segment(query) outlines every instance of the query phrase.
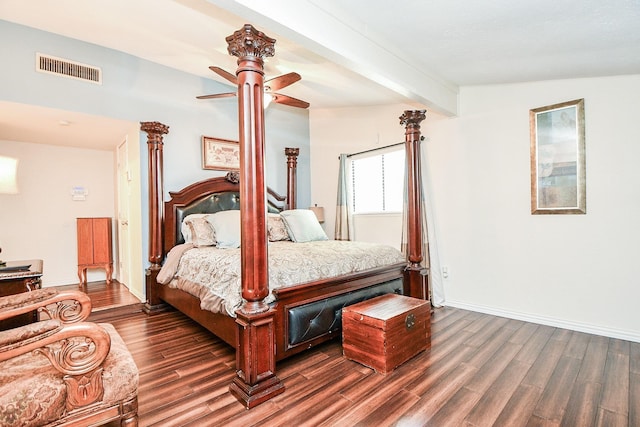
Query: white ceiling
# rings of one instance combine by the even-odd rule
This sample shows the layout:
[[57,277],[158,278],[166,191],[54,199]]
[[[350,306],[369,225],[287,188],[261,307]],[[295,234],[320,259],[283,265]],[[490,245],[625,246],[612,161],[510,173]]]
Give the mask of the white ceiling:
[[[640,73],[640,0],[539,0],[532,2],[505,0],[348,0],[0,0],[0,19],[17,23],[115,49],[174,68],[227,83],[209,70],[207,66],[216,65],[234,73],[236,58],[229,56],[225,38],[246,23],[251,23],[270,37],[276,38],[276,55],[265,64],[267,78],[294,71],[302,75],[302,80],[281,91],[286,94],[310,102],[313,109],[404,102],[426,107],[448,114],[456,114],[458,87],[464,86]],[[87,124],[91,116],[20,107],[0,101],[0,139],[23,140],[34,121],[33,114],[47,114],[53,129],[40,129],[52,141],[51,133],[68,132],[63,141],[69,141],[69,126],[59,126],[58,120]],[[118,132],[131,123],[100,120],[90,126],[102,125],[105,132]],[[9,120],[7,108],[14,109]],[[85,136],[82,146],[88,146]]]

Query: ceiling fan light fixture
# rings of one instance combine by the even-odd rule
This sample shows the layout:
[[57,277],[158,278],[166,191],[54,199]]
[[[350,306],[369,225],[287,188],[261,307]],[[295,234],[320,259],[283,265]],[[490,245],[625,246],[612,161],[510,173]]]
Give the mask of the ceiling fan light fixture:
[[[282,94],[273,92],[286,87],[302,79],[298,73],[292,72],[286,74],[266,80],[264,82],[264,87],[263,108],[266,109],[272,102],[299,108],[308,108],[310,103]],[[208,68],[234,85],[238,85],[237,77],[233,74],[213,65]],[[237,96],[237,92],[230,92],[226,93],[222,93],[196,96],[197,99],[210,99],[232,97]]]

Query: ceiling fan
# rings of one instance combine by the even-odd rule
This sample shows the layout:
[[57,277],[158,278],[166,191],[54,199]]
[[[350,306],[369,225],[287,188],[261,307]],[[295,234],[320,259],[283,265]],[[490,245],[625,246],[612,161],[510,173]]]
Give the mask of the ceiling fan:
[[[301,76],[295,72],[291,72],[274,78],[269,79],[264,82],[264,91],[265,95],[264,102],[266,108],[270,102],[273,102],[299,108],[308,108],[310,104],[306,102],[283,94],[275,93],[275,91],[286,87],[300,80]],[[214,66],[210,66],[209,69],[237,86],[237,77],[229,72],[219,67]],[[236,92],[196,96],[197,99],[210,99],[237,96]]]

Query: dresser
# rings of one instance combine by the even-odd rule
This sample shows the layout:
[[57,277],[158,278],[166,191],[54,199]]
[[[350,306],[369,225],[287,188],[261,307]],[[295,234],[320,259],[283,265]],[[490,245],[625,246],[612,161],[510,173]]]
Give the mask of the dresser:
[[108,217],[102,217],[98,218],[77,218],[77,240],[78,262],[78,274],[80,285],[87,285],[87,268],[103,268],[106,272],[106,282],[110,284],[112,280],[113,266],[112,231],[112,219]]
[[[41,288],[41,278],[43,270],[43,260],[22,260],[20,261],[8,261],[5,266],[0,267],[0,296],[8,296],[30,291]],[[0,330],[4,330],[12,328],[37,321],[37,311],[33,311],[6,320],[0,321]]]

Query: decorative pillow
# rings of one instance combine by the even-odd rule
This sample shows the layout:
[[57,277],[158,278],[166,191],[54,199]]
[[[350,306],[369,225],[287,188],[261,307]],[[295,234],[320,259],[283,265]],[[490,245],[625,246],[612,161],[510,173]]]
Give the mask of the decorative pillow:
[[306,242],[313,241],[328,240],[327,236],[314,213],[310,210],[302,209],[293,209],[295,210],[282,211],[280,215],[286,227],[291,240],[295,242]]
[[191,235],[191,241],[196,247],[211,246],[216,245],[216,238],[214,234],[214,230],[212,226],[205,217],[200,218],[191,218],[187,223],[189,227]]
[[193,238],[192,233],[189,224],[193,219],[198,218],[203,218],[210,214],[190,214],[185,217],[182,222],[181,227],[181,232],[186,243],[193,243]]
[[219,248],[239,248],[241,241],[241,229],[240,210],[228,210],[214,213],[207,216],[207,220],[213,227],[215,234],[215,239]]
[[290,238],[287,230],[280,214],[272,213],[268,213],[267,218],[268,240],[272,242],[279,241],[290,240]]

